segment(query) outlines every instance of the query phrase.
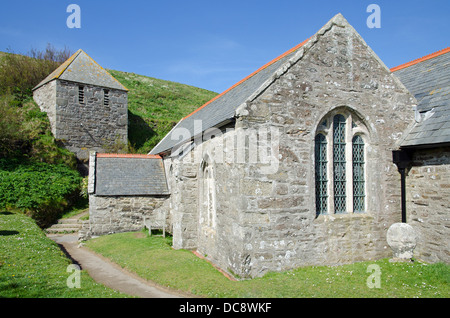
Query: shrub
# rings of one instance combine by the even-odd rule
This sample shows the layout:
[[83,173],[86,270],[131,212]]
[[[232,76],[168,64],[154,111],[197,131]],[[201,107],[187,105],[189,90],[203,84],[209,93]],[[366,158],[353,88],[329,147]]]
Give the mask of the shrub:
[[50,130],[50,124],[46,113],[41,111],[37,105],[31,98],[22,102],[21,107],[15,106],[11,95],[4,95],[0,97],[0,157],[24,157],[31,158],[48,163],[63,164],[75,169],[77,164],[75,155],[68,150],[58,146]]
[[0,97],[0,156],[11,156],[16,154],[20,151],[22,144],[21,139],[22,141],[21,131],[20,127],[23,120],[20,110],[16,107],[11,106],[13,99],[12,95],[5,95]]
[[0,93],[3,94],[8,92],[14,96],[18,103],[32,95],[32,90],[36,85],[50,74],[61,64],[70,57],[71,53],[67,48],[57,51],[52,45],[48,44],[44,52],[33,49],[29,51],[27,55],[14,54],[11,49],[3,58],[0,64]]
[[0,159],[0,208],[11,208],[20,210],[35,219],[39,226],[45,227],[53,223],[60,216],[64,209],[78,198],[80,193],[82,179],[78,172],[62,164],[54,165],[36,161],[13,159]]

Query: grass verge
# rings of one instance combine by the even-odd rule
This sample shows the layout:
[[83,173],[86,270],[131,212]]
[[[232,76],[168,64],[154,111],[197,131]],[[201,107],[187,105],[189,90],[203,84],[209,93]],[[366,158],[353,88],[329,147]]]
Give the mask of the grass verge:
[[[171,237],[150,237],[142,232],[116,234],[100,237],[87,242],[88,247],[123,267],[146,279],[151,280],[161,285],[206,297],[255,297],[279,298],[318,297],[326,298],[331,297],[358,297],[411,298],[416,297],[429,298],[450,296],[449,286],[450,280],[450,266],[445,264],[426,264],[418,262],[410,263],[391,263],[386,259],[370,262],[364,262],[340,266],[313,266],[300,268],[290,271],[278,273],[268,273],[264,277],[241,281],[230,281],[215,269],[207,262],[195,256],[192,252],[185,250],[172,250],[171,245]],[[380,288],[375,287],[369,288],[367,282],[372,280],[370,276],[373,272],[369,269],[369,265],[379,266],[380,274]]]
[[76,282],[70,278],[74,271],[67,272],[68,267],[71,263],[54,242],[48,238],[32,219],[19,213],[0,211],[0,297],[15,298],[94,298],[129,297],[97,283],[84,271],[80,271],[80,288],[69,288],[66,281]]

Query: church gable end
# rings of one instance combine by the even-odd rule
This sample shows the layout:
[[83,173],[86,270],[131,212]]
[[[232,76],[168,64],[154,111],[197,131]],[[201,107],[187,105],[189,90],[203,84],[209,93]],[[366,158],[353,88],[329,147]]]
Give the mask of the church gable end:
[[[259,88],[241,111],[236,126],[247,130],[266,131],[275,130],[279,131],[278,152],[278,168],[275,173],[261,174],[262,163],[250,164],[243,178],[250,184],[270,183],[272,191],[263,195],[242,195],[243,215],[267,215],[262,224],[256,221],[244,226],[243,235],[246,239],[243,258],[250,267],[245,269],[251,276],[260,275],[264,268],[283,269],[318,263],[333,264],[383,257],[388,250],[385,238],[386,231],[391,224],[399,220],[400,214],[399,180],[395,165],[391,161],[391,151],[396,148],[403,131],[412,120],[412,105],[414,98],[391,73],[343,17],[337,15],[282,65],[267,84]],[[322,161],[316,159],[316,151],[320,151],[316,141],[321,137],[323,156]],[[317,207],[320,200],[324,203],[322,207]],[[338,132],[342,135],[340,139],[335,136]],[[322,164],[322,169],[315,167]]]
[[[152,150],[151,154],[161,154],[168,169],[168,182],[171,189],[171,212],[175,248],[195,248],[222,268],[244,277],[259,276],[270,270],[283,270],[305,265],[346,263],[386,257],[389,250],[385,239],[388,226],[400,220],[400,179],[391,158],[406,127],[412,120],[414,98],[339,13],[313,36],[256,71],[185,118]],[[180,153],[176,145],[187,141],[188,146]],[[185,140],[179,140],[180,132],[190,132]],[[200,122],[202,130],[195,131],[195,122]],[[210,160],[203,162],[194,158],[205,158],[205,153]]]

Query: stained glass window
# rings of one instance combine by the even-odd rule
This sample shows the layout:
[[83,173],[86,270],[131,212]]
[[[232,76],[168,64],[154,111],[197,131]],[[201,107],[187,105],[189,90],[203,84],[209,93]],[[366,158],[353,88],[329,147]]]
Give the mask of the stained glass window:
[[[331,117],[331,116],[321,121],[319,125],[320,132],[315,136],[315,173],[316,215],[321,215],[331,213],[345,213],[352,211],[355,213],[366,213],[365,175],[365,143],[363,138],[364,128],[355,122],[350,114],[338,114]],[[333,183],[328,183],[328,173],[331,177],[329,181]],[[332,154],[326,152],[328,148]],[[331,192],[327,191],[330,186]]]
[[345,165],[346,167],[345,152],[346,145],[345,138],[345,129],[346,121],[344,115],[336,115],[333,120],[333,165],[334,205],[335,213],[346,213],[346,176]]
[[353,138],[352,143],[352,155],[353,177],[353,212],[365,212],[365,191],[364,168],[364,142],[361,136],[358,135]]
[[326,137],[322,134],[318,134],[315,139],[315,179],[316,183],[315,187],[316,193],[316,214],[326,214],[328,209],[327,204],[327,197],[328,199],[327,190],[327,154],[326,152],[327,148],[327,144]]

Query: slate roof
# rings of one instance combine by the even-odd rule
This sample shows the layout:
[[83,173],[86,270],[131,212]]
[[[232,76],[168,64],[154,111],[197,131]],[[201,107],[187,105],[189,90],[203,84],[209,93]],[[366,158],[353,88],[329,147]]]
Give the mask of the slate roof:
[[415,97],[418,103],[416,117],[416,122],[413,127],[406,136],[401,145],[403,147],[412,147],[436,145],[443,143],[450,143],[450,47],[405,64],[399,66],[391,70]]
[[35,90],[45,84],[55,79],[65,80],[80,83],[109,88],[127,91],[129,90],[124,86],[83,51],[81,48],[42,81],[37,86],[32,89]]
[[[191,138],[212,127],[218,127],[227,122],[235,117],[236,109],[241,105],[272,77],[290,58],[294,56],[297,50],[307,43],[308,39],[273,60],[245,78],[214,98],[192,113],[184,118],[151,150],[150,154],[161,154],[187,141],[190,138],[178,139],[178,136],[171,136],[175,129],[188,129]],[[194,125],[197,120],[201,120],[201,129],[197,131],[193,131],[200,124]]]
[[[318,40],[318,36],[323,35],[325,31],[329,29],[334,25],[352,28],[345,18],[339,13],[329,21],[313,36],[276,58],[208,102],[191,114],[180,121],[149,153],[154,154],[166,155],[174,148],[197,136],[200,133],[212,127],[219,127],[238,116],[242,105],[250,102],[293,64],[300,59],[309,48]],[[194,131],[196,120],[201,121],[201,129]],[[185,133],[189,132],[189,136]],[[183,135],[182,139],[179,135]]]
[[99,196],[116,196],[139,195],[169,195],[162,158],[160,156],[146,155],[96,154],[96,156],[95,181],[95,189],[94,193]]

